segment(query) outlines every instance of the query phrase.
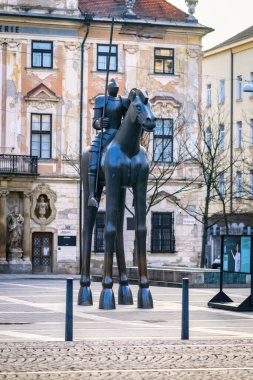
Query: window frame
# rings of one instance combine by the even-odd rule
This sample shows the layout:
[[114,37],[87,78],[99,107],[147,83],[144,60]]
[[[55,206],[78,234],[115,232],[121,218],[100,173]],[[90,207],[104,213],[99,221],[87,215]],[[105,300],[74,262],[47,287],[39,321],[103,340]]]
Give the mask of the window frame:
[[237,121],[236,123],[237,131],[236,129],[237,137],[236,146],[238,149],[242,149],[243,145],[243,140],[242,136],[243,138],[242,125],[242,121]]
[[[154,50],[154,74],[159,75],[175,75],[175,48],[171,48],[155,47]],[[163,62],[167,59],[172,60],[172,72],[166,73],[168,72],[164,72],[164,63],[163,66],[163,72],[157,72],[156,69],[156,59],[158,59],[158,57],[163,60]],[[173,55],[172,56],[168,56],[156,55],[156,50],[171,50],[173,51]]]
[[[104,69],[100,69],[99,66],[99,56],[105,56],[105,57],[109,56],[109,50],[108,53],[99,53],[99,47],[102,46],[107,46],[109,48],[110,45],[106,44],[97,44],[97,58],[96,67],[98,72],[106,72],[106,68]],[[118,72],[118,45],[113,44],[113,45],[111,46],[116,48],[116,53],[111,53],[111,57],[114,56],[116,57],[116,68],[115,70],[109,69],[109,72]],[[107,59],[106,60],[107,62]],[[110,63],[111,65],[111,62]]]
[[[103,253],[105,249],[104,231],[105,225],[105,218],[106,214],[105,211],[98,211],[96,218],[94,232],[94,252],[99,253]],[[103,216],[103,223],[98,223],[98,218],[99,216]],[[98,233],[101,233],[101,229],[103,229],[103,231],[102,238],[100,239],[98,237]],[[100,241],[100,244],[99,242]]]
[[219,192],[222,199],[224,199],[225,195],[225,182],[224,173],[221,173],[219,176]]
[[225,80],[223,79],[222,78],[219,82],[219,104],[224,104],[225,102]]
[[242,91],[242,86],[243,82],[242,75],[238,75],[236,81],[237,85],[236,96],[236,100],[240,101],[241,99],[242,101],[243,89]]
[[219,126],[219,148],[220,150],[224,150],[225,148],[225,127],[224,123],[221,123]]
[[249,177],[249,196],[252,197],[253,197],[253,170],[250,170]]
[[[38,155],[38,160],[48,160],[52,159],[52,114],[36,113],[31,113],[31,124],[30,132],[31,130],[30,145],[30,151],[32,156],[32,137],[34,134],[38,134],[40,137],[40,158]],[[41,136],[43,135],[50,135],[50,157],[41,157],[41,145],[42,147],[41,140]],[[50,118],[50,131],[42,131],[42,117],[44,116],[49,116]],[[33,115],[39,115],[40,117],[40,130],[38,131],[36,131],[32,129],[33,123],[32,118],[33,120]]]
[[212,105],[212,86],[209,82],[206,86],[206,107],[211,107]]
[[253,146],[253,119],[250,119],[249,128],[250,126],[250,141],[249,145],[252,146]]
[[237,171],[236,174],[236,197],[238,197],[238,198],[242,197],[243,191],[243,182],[242,173],[241,171]]
[[[175,244],[174,223],[174,212],[152,212],[151,217],[151,253],[175,253]],[[158,239],[154,239],[154,231],[156,231],[157,230],[161,230],[160,234],[161,238],[159,241],[161,248],[162,249],[155,249],[154,242],[154,241]],[[165,229],[169,229],[167,228],[170,227],[170,235],[169,239],[165,240],[163,237],[163,233],[161,232]],[[171,223],[167,225],[168,224],[163,224],[163,220],[162,215],[169,215],[171,219]],[[158,225],[155,225],[153,221],[156,215],[160,215],[162,223]],[[168,242],[169,246],[170,245],[169,249],[164,249],[165,242],[169,241]]]
[[[31,43],[31,67],[36,69],[52,69],[53,67],[53,58],[54,60],[53,51],[53,41],[46,41],[36,40],[32,40]],[[33,53],[36,52],[37,52],[42,54],[42,62],[41,66],[37,66],[33,64]],[[43,56],[43,52],[50,52],[51,54],[51,66],[43,66]],[[37,49],[33,48],[33,44],[36,43],[40,43],[51,44],[51,49]]]
[[[156,129],[154,129],[153,140],[153,153],[152,160],[153,162],[162,163],[169,163],[167,164],[173,163],[173,155],[174,143],[173,139],[174,133],[174,120],[171,118],[158,118],[158,120],[162,120],[163,124],[163,133],[164,131],[164,121],[168,120],[172,122],[171,123],[172,134],[168,135],[162,134],[156,134]],[[155,158],[155,147],[156,149],[155,140],[157,139],[162,139],[164,143],[164,139],[165,140],[171,141],[171,158],[168,162],[168,160],[164,160],[164,154],[163,156],[164,149],[164,145],[163,143],[162,159],[157,160],[153,159]]]

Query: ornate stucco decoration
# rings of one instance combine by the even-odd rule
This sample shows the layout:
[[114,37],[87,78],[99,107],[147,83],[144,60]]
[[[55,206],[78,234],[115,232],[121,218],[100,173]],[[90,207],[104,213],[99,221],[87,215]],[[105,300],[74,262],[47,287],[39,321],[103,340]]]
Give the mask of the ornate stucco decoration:
[[46,225],[50,223],[55,219],[56,215],[56,210],[55,203],[57,200],[57,196],[55,192],[46,184],[42,183],[35,188],[32,192],[32,197],[31,216],[34,221],[38,224],[42,225]]
[[52,107],[55,103],[59,102],[61,98],[58,96],[51,90],[46,86],[44,84],[40,84],[32,90],[27,93],[24,97],[25,101],[30,103],[31,105],[39,110],[44,110]]
[[125,51],[126,51],[130,54],[134,54],[139,50],[139,46],[137,45],[124,45],[124,47],[123,47]]
[[188,48],[187,51],[187,55],[191,58],[198,58],[202,56],[203,56],[203,52],[200,49],[196,48]]
[[64,44],[66,49],[70,50],[68,51],[74,51],[79,50],[81,49],[81,45],[82,44],[78,43],[72,41],[70,42],[65,42],[65,44]]
[[152,108],[157,118],[166,118],[177,117],[179,114],[180,109],[182,106],[182,104],[172,97],[161,97],[157,96],[151,99],[150,98],[151,105],[152,103]]

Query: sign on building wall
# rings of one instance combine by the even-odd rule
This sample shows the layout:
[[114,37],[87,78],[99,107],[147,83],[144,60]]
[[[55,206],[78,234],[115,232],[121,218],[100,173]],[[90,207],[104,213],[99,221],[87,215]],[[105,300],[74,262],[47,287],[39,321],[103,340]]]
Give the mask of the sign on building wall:
[[59,235],[58,238],[57,258],[57,262],[62,261],[71,261],[75,262],[76,260],[76,236],[64,235]]

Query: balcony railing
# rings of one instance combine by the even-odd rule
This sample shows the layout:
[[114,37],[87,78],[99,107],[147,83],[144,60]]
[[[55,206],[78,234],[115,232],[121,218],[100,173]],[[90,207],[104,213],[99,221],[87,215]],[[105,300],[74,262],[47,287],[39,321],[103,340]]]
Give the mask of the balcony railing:
[[3,175],[38,175],[38,157],[36,156],[14,155],[4,154],[0,154],[0,176]]

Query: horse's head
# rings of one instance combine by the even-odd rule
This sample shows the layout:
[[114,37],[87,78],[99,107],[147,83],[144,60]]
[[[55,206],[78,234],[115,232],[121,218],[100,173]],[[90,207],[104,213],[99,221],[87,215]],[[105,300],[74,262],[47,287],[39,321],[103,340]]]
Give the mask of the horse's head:
[[129,94],[129,99],[131,102],[131,106],[133,114],[135,110],[135,113],[136,119],[146,132],[152,132],[155,127],[156,118],[153,112],[152,112],[148,97],[148,96],[145,90],[136,89],[132,89],[130,93]]

